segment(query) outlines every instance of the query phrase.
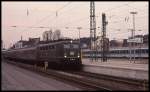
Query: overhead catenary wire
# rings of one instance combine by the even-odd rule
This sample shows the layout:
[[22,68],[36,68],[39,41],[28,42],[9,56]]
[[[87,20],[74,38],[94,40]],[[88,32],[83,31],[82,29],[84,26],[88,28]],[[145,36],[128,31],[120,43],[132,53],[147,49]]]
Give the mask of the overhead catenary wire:
[[[52,14],[48,15],[45,17],[41,19],[40,18],[40,22],[39,20],[35,25],[42,22],[42,21],[46,19],[50,16],[54,14],[55,13],[50,13]],[[68,3],[64,5],[60,8],[56,10],[57,12],[63,9],[71,3],[70,1],[69,3]],[[53,19],[54,19],[54,18],[53,17]]]
[[[127,6],[128,8],[129,4],[133,3],[132,4],[136,2],[130,2],[122,5],[117,6],[113,8],[108,9],[102,12],[104,12],[109,13],[113,11],[113,10],[120,9],[122,7],[123,7]],[[117,16],[113,14],[113,15],[110,16],[110,18],[117,17]],[[123,14],[125,13],[120,13]],[[109,18],[109,17],[108,16],[108,18]]]
[[[47,20],[47,16],[48,17],[54,13],[50,13],[52,14],[48,15],[45,17],[41,19],[30,27],[27,27],[22,31],[26,31],[27,29],[26,28],[34,28],[34,26],[36,26],[38,24],[42,23],[42,20],[43,22],[46,18]],[[71,3],[72,2],[70,2],[66,4],[62,7],[58,9],[56,9],[60,11],[61,10]],[[42,28],[41,26],[40,28]],[[44,28],[44,27],[43,26],[43,28]]]
[[72,3],[73,2],[69,2],[60,8],[56,10],[58,12],[68,6],[68,5]]
[[[130,3],[124,4],[123,5],[117,6],[113,8],[111,8],[102,12],[110,12],[114,10],[121,8],[121,7],[127,6],[128,4],[130,4],[131,2]],[[133,3],[133,2],[132,3]]]
[[[129,3],[118,6],[107,10],[105,10],[105,12],[109,12],[113,10],[118,9],[118,7],[129,6],[130,3],[135,3],[133,2],[129,2]],[[69,2],[60,8],[56,10],[57,12],[63,9],[71,3],[72,2]],[[42,20],[38,22],[40,22],[48,17],[48,16],[45,17],[41,19]]]
[[[71,2],[68,3],[63,6],[62,7],[56,10],[57,12],[60,11],[69,5]],[[112,11],[112,10],[116,10],[118,7],[123,7],[123,6],[119,6],[106,10],[106,12]],[[86,20],[86,18],[89,18],[89,16],[88,16],[82,20],[83,19],[75,20],[75,21],[73,21],[72,23],[76,22],[77,21],[77,22],[80,22],[83,21],[85,19]],[[41,21],[44,21],[45,19],[47,19],[48,16],[44,17],[44,18],[42,18],[40,21],[37,21],[41,23]],[[126,4],[124,4],[124,6],[128,6],[129,5],[129,3]],[[113,21],[114,23],[119,23],[119,21]],[[69,22],[69,24],[72,24]],[[42,28],[42,27],[39,27],[39,28]],[[121,20],[122,22],[123,20]],[[132,3],[134,3],[132,2]],[[131,2],[130,2],[131,3]],[[111,23],[111,22],[110,22]],[[38,28],[38,27],[37,27]],[[44,27],[43,27],[44,28]],[[46,28],[46,27],[45,28]]]
[[[116,10],[118,7],[123,7],[123,6],[126,6],[129,5],[132,2],[123,5],[115,7],[113,9],[112,8],[107,10],[106,10],[108,12],[108,11]],[[71,22],[74,23],[76,20]],[[82,21],[79,19],[80,21],[76,21],[79,22]],[[62,9],[63,7],[59,9]],[[132,3],[134,3],[133,1]],[[68,24],[70,24],[70,22]],[[87,18],[89,18],[87,17]],[[115,22],[117,22],[115,21]],[[65,7],[65,6],[64,6]],[[86,18],[85,19],[86,19]],[[67,24],[67,23],[66,24]]]

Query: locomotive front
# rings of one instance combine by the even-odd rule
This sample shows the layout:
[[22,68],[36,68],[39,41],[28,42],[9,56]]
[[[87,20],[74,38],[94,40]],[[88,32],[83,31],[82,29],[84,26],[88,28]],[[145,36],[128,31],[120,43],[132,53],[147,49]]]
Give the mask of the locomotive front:
[[72,41],[68,42],[63,44],[63,48],[64,52],[63,50],[64,54],[64,60],[62,60],[66,63],[65,64],[73,65],[73,66],[77,65],[80,66],[82,64],[81,59],[81,50],[78,42]]

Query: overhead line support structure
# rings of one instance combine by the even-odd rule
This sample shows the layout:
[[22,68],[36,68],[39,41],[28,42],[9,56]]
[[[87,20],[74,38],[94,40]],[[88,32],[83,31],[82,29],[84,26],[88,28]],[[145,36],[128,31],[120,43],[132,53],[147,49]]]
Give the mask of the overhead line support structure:
[[106,18],[105,13],[102,13],[102,33],[101,46],[101,53],[102,51],[101,55],[101,59],[103,62],[107,61],[107,54],[109,47],[109,41],[106,37],[106,26],[108,23],[106,20]]
[[94,53],[91,53],[90,55],[93,61],[93,57],[94,57],[96,61],[97,59],[95,58],[97,58],[96,54],[97,55],[96,51],[97,53],[96,46],[96,24],[95,11],[95,5],[94,1],[91,1],[90,4],[90,48],[92,52],[94,51]]

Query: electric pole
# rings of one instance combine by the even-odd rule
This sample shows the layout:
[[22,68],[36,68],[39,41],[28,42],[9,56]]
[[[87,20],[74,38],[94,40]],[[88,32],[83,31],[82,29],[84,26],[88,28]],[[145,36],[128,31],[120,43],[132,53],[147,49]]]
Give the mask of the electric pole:
[[103,62],[106,61],[107,61],[107,55],[105,54],[107,54],[109,43],[108,45],[109,41],[107,41],[106,36],[106,26],[108,23],[106,20],[106,18],[105,13],[102,13],[102,33],[101,46],[101,50],[102,54],[101,52],[101,58]]
[[81,31],[82,27],[77,27],[77,28],[79,31],[79,46],[80,44],[80,29]]
[[[131,12],[129,13],[133,15],[133,29],[131,31],[131,38],[134,39],[135,33],[135,14],[137,14],[137,12]],[[133,50],[133,58],[135,62],[135,55],[134,44],[136,42],[134,42],[132,43],[131,43]],[[131,55],[130,54],[130,56],[131,56]],[[130,58],[131,60],[131,57]]]
[[[93,61],[93,55],[95,57],[95,60],[96,60],[96,18],[95,18],[95,4],[94,1],[92,1],[90,2],[90,40],[91,40],[90,49],[91,49],[91,51],[94,51],[95,52],[90,54]],[[93,44],[94,41],[94,44]],[[93,44],[93,45],[92,44]],[[95,55],[95,56],[94,55]]]
[[21,42],[22,40],[22,34],[21,36]]

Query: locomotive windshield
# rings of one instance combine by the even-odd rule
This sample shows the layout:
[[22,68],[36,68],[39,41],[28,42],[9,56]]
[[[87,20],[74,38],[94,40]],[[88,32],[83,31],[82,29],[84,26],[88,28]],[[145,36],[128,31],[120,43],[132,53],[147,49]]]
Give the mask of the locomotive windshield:
[[79,47],[79,45],[77,44],[64,44],[64,48],[68,49],[71,48],[78,49]]
[[71,43],[73,44],[64,44],[64,56],[65,58],[70,57],[75,57],[80,58],[80,51],[79,44]]
[[70,45],[68,44],[64,44],[64,48],[70,48]]

